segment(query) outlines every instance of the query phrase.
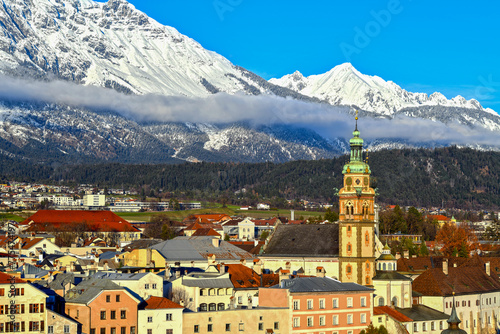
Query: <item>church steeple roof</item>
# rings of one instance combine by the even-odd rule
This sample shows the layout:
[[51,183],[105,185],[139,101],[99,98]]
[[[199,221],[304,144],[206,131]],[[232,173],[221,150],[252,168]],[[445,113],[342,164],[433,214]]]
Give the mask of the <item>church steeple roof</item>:
[[355,129],[353,132],[353,138],[350,139],[350,155],[349,162],[345,165],[343,170],[343,174],[348,173],[359,173],[370,174],[371,172],[369,167],[367,163],[363,162],[363,148],[364,140],[360,136],[360,132],[358,129],[358,112],[356,109],[355,124]]
[[447,321],[449,325],[448,329],[442,331],[441,334],[466,334],[468,333],[464,330],[460,329],[458,326],[461,322],[457,314],[455,304],[455,294],[453,291],[453,304],[452,311],[450,317]]

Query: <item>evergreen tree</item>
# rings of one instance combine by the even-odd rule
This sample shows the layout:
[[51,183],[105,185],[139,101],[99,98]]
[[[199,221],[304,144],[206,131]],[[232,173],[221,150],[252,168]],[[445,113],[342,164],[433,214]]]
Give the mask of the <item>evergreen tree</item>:
[[420,256],[424,256],[424,257],[429,255],[429,251],[426,245],[425,241],[422,241],[420,246],[419,253]]

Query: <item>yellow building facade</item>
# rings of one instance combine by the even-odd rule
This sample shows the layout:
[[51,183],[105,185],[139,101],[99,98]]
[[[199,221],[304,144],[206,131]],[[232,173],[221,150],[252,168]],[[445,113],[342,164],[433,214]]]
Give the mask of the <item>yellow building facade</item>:
[[359,284],[371,286],[373,277],[375,273],[375,201],[375,190],[370,187],[370,168],[366,161],[363,161],[363,141],[357,128],[357,115],[356,117],[356,127],[350,142],[351,149],[349,162],[343,167],[343,187],[339,192],[339,274],[341,282],[354,282]]

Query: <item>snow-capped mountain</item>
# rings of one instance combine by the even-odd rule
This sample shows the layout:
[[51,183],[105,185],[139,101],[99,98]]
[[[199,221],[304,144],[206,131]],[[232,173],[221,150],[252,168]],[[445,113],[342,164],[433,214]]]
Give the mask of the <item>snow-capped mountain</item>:
[[308,96],[324,100],[333,105],[352,105],[369,112],[382,115],[393,115],[405,108],[409,108],[433,106],[450,107],[483,111],[493,115],[498,116],[493,110],[482,107],[476,99],[467,100],[461,96],[457,96],[449,100],[443,95],[437,92],[430,95],[423,93],[414,93],[406,91],[392,81],[386,81],[379,77],[362,74],[349,63],[344,63],[323,74],[305,77],[298,71],[278,79],[269,79],[271,83],[285,87]]
[[[494,111],[485,109],[476,101],[459,97],[449,100],[439,93],[430,95],[407,92],[392,82],[361,74],[349,64],[343,64],[322,75],[304,77],[299,73],[268,81],[251,72],[233,64],[221,55],[205,49],[197,42],[174,29],[156,22],[124,0],[109,0],[106,4],[87,0],[0,0],[0,74],[42,81],[65,80],[80,84],[110,88],[125,94],[156,94],[197,99],[220,93],[247,95],[245,103],[259,105],[258,95],[287,97],[279,100],[287,104],[291,99],[309,102],[314,120],[321,123],[328,113],[346,113],[350,108],[333,108],[326,104],[358,107],[362,116],[393,118],[401,116],[449,124],[454,122],[471,127],[475,126],[496,131],[500,131],[500,118]],[[22,98],[20,92],[17,97],[0,99],[0,154],[36,161],[100,161],[141,162],[210,161],[281,162],[299,159],[321,159],[344,153],[349,149],[345,140],[332,133],[330,139],[325,139],[312,130],[296,125],[311,118],[299,118],[294,126],[278,124],[272,119],[266,125],[224,122],[208,124],[194,118],[191,122],[145,123],[119,113],[118,108],[96,108]],[[398,138],[367,142],[372,149],[423,145]],[[293,100],[276,119],[285,119],[288,114],[300,115],[304,111]],[[258,114],[271,117],[275,103]],[[444,140],[435,136],[442,146]]]
[[111,0],[106,3],[100,3],[88,0],[0,0],[0,72],[12,76],[45,79],[64,79],[87,85],[93,85],[111,88],[127,93],[144,94],[148,93],[200,97],[219,92],[235,93],[240,92],[255,95],[274,90],[274,94],[300,98],[300,94],[277,87],[239,67],[235,66],[221,55],[204,49],[200,44],[171,27],[162,25],[149,17],[124,0]]

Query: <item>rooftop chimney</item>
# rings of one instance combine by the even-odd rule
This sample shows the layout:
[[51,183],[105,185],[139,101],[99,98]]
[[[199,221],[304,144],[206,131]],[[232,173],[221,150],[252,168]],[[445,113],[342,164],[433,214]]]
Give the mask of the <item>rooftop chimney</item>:
[[489,261],[485,263],[485,267],[486,273],[488,276],[491,276],[491,268],[490,263]]
[[258,275],[262,275],[262,264],[261,260],[257,259],[255,259],[254,262],[253,269],[256,273]]
[[326,273],[325,269],[323,268],[325,267],[317,267],[316,272],[316,276],[319,277],[324,278]]
[[217,248],[219,247],[220,243],[220,239],[216,238],[213,238],[212,241],[212,245]]
[[442,265],[442,269],[444,274],[447,275],[448,275],[448,259],[444,259]]
[[225,265],[224,263],[220,263],[220,267],[219,272],[221,274],[225,274]]

